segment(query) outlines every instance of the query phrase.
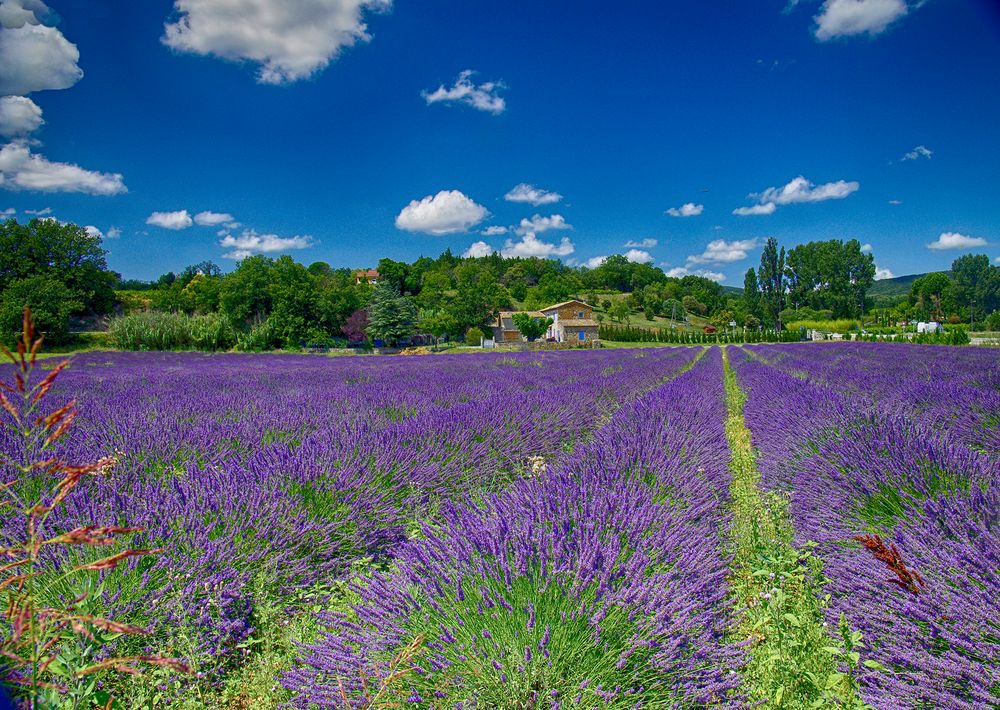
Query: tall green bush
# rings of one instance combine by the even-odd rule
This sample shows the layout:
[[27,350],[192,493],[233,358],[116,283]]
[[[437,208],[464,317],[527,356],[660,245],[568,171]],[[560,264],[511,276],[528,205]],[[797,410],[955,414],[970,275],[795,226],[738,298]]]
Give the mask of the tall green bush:
[[110,324],[109,331],[115,344],[119,349],[137,351],[194,349],[208,351],[229,350],[237,343],[237,334],[227,316],[219,314],[197,315],[191,316],[181,313],[169,313],[152,311],[130,314],[113,319]]

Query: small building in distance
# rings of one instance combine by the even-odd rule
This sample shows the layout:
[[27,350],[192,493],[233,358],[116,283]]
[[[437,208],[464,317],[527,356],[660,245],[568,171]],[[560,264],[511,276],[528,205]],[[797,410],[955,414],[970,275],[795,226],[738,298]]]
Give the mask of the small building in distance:
[[[545,340],[559,342],[594,342],[599,340],[599,324],[593,318],[593,307],[581,300],[572,300],[552,305],[539,311],[523,311],[537,320],[549,318],[553,321],[544,336]],[[494,341],[498,344],[523,342],[525,339],[513,321],[514,311],[501,311],[493,328]]]
[[586,342],[599,340],[599,324],[593,318],[593,307],[585,302],[578,300],[570,300],[550,306],[541,310],[542,315],[553,320],[546,335],[546,339],[553,339],[557,342]]
[[359,270],[354,272],[355,282],[357,286],[363,282],[374,285],[378,284],[379,276],[379,272],[374,269],[369,269],[365,270]]
[[[493,328],[493,333],[494,339],[497,344],[522,342],[525,340],[517,326],[513,321],[512,316],[519,311],[500,311],[496,322]],[[544,317],[540,311],[525,311],[535,319],[540,319]]]

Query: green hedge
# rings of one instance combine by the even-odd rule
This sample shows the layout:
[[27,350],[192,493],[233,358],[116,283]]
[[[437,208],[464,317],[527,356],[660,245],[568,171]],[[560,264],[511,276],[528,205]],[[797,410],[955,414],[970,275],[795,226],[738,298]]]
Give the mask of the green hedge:
[[754,343],[759,342],[796,342],[800,340],[800,334],[796,332],[770,330],[739,332],[730,335],[724,332],[709,334],[694,332],[681,332],[668,329],[654,329],[626,326],[606,325],[602,324],[598,333],[602,340],[617,342],[652,342],[682,344]]

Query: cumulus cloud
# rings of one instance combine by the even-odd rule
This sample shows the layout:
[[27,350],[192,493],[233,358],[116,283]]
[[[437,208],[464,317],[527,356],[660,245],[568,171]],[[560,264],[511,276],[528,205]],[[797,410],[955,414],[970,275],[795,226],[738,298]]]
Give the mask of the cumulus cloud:
[[95,226],[91,225],[87,225],[83,227],[87,234],[92,237],[103,238],[104,236],[103,232]]
[[528,203],[536,207],[545,204],[551,204],[559,202],[562,198],[561,194],[539,188],[527,183],[520,183],[505,194],[504,199],[509,202]]
[[608,257],[605,254],[600,256],[596,256],[589,259],[584,262],[582,265],[590,269],[595,269],[602,265]]
[[290,2],[286,0],[174,0],[176,19],[165,24],[162,42],[175,51],[214,56],[229,61],[247,61],[258,65],[257,81],[267,84],[283,84],[308,78],[326,67],[345,48],[371,39],[364,17],[364,12],[388,10],[392,0],[313,0]]
[[309,235],[282,237],[275,234],[260,234],[252,229],[246,229],[239,235],[225,234],[219,242],[220,246],[231,250],[222,256],[228,259],[240,260],[256,254],[263,254],[310,248],[317,242]]
[[627,260],[634,263],[650,263],[653,259],[652,255],[647,251],[639,249],[630,249],[623,254]]
[[209,211],[202,211],[193,216],[193,222],[201,226],[217,226],[223,224],[229,224],[231,229],[238,225],[232,215],[227,213],[220,213]]
[[874,280],[881,280],[890,279],[894,278],[894,274],[890,269],[886,268],[881,268],[876,265],[875,271]]
[[758,195],[753,195],[761,204],[772,203],[782,205],[818,202],[833,199],[842,199],[847,197],[858,190],[860,186],[858,182],[840,180],[819,185],[814,184],[803,176],[798,176],[781,188],[770,187]]
[[826,41],[834,38],[867,34],[872,37],[886,30],[890,24],[907,14],[908,6],[904,0],[825,0],[819,14],[813,18],[816,22],[815,37],[821,41]]
[[73,164],[50,161],[43,156],[32,153],[24,142],[16,141],[0,147],[0,188],[17,191],[29,190],[43,192],[76,192],[94,195],[112,195],[128,192],[120,173],[106,173],[87,170]]
[[507,226],[499,226],[493,225],[495,226],[489,226],[480,232],[486,236],[495,236],[505,234],[509,231]]
[[748,251],[759,247],[759,239],[753,239],[728,241],[721,239],[710,241],[702,255],[692,255],[686,258],[688,264],[699,264],[730,263],[747,259]]
[[515,242],[511,239],[507,240],[501,252],[504,257],[559,257],[571,255],[575,250],[575,246],[568,237],[563,237],[558,244],[542,241],[533,233],[528,233],[523,235],[519,241]]
[[444,235],[453,233],[464,232],[484,220],[489,214],[485,207],[480,205],[458,190],[443,190],[434,195],[411,201],[397,216],[395,222],[397,228],[405,231],[420,232],[435,235]]
[[712,271],[705,269],[699,269],[691,270],[686,267],[675,267],[668,270],[666,273],[667,277],[680,278],[690,275],[700,276],[713,281],[720,282],[726,278],[723,273]]
[[934,152],[923,145],[919,145],[909,152],[908,152],[903,156],[902,161],[908,161],[917,160],[921,158],[931,159]]
[[192,226],[193,222],[192,218],[188,211],[185,209],[177,211],[157,211],[150,214],[146,220],[146,224],[172,230],[181,230]]
[[487,82],[477,85],[471,81],[471,77],[476,73],[471,70],[465,70],[460,73],[453,86],[449,87],[442,85],[432,92],[424,91],[421,94],[428,105],[435,103],[462,103],[470,106],[478,110],[498,115],[504,111],[506,107],[505,100],[498,95],[498,91],[506,87],[500,82]]
[[665,213],[670,216],[675,217],[689,217],[701,215],[704,209],[704,205],[692,203],[684,203],[680,208],[674,207],[668,208]]
[[481,240],[471,244],[462,254],[463,258],[477,258],[489,256],[496,251],[486,242]]
[[775,212],[777,206],[772,202],[768,202],[766,203],[742,207],[733,210],[733,214],[740,216],[769,215]]
[[3,68],[0,78],[0,95],[22,95],[37,91],[68,88],[81,79],[84,74],[77,64],[79,60],[79,52],[76,46],[67,40],[57,28],[26,22],[19,26],[9,26],[5,23],[0,30],[0,64]]
[[873,250],[873,246],[869,243],[865,243],[860,247],[860,251],[864,253],[871,253]]
[[536,234],[551,230],[563,230],[572,229],[572,225],[568,224],[562,216],[558,214],[546,217],[536,214],[531,219],[523,218],[516,230],[519,235]]
[[17,211],[15,208],[7,208],[0,212],[0,216],[9,217],[16,215]]
[[969,249],[977,247],[986,246],[987,241],[983,238],[964,235],[956,232],[942,232],[936,241],[927,244],[927,248],[934,250],[946,250]]
[[18,138],[26,136],[36,130],[44,123],[41,108],[30,99],[22,96],[2,96],[0,100],[0,135],[10,138]]
[[121,229],[115,226],[111,226],[107,231],[105,235],[105,239],[116,239],[120,238],[121,234]]
[[658,245],[658,240],[654,238],[646,238],[640,241],[635,241],[631,240],[626,242],[624,246],[627,247],[634,248],[647,249],[655,247]]

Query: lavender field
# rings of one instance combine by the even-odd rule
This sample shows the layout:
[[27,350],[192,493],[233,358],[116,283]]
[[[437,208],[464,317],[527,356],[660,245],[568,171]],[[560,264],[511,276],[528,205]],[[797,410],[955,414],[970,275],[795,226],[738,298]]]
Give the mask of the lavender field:
[[[16,402],[6,409],[1,445],[8,498],[2,529],[4,548],[20,545],[30,517],[24,504],[44,488],[44,467],[19,478],[13,464],[40,456],[103,464],[54,507],[45,525],[56,534],[93,525],[125,528],[116,548],[159,550],[104,569],[62,574],[108,556],[108,546],[69,546],[37,559],[36,595],[51,608],[86,598],[90,615],[136,626],[148,633],[117,633],[86,622],[55,646],[37,706],[292,708],[396,707],[461,708],[721,707],[990,708],[1000,705],[1000,362],[996,350],[907,345],[834,343],[380,358],[94,352],[76,356],[45,397],[50,410],[73,398],[80,413],[70,429],[41,456],[39,443],[18,434]],[[137,676],[108,665],[95,672],[74,672],[112,656],[178,659],[184,666],[153,664]],[[26,704],[22,670],[5,671]],[[38,380],[52,368],[39,360]]]

